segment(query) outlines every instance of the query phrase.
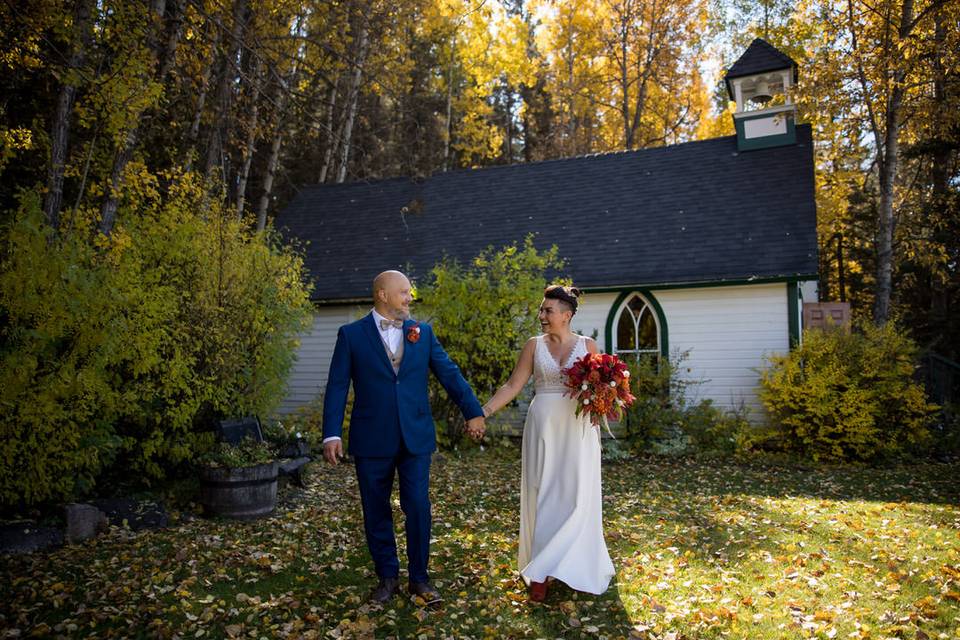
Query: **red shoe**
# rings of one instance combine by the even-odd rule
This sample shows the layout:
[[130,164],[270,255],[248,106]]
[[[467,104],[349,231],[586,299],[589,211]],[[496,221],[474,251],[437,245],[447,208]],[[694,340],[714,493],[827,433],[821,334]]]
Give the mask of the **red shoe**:
[[529,588],[529,600],[532,602],[544,602],[547,596],[547,591],[548,587],[547,582],[539,582],[531,581]]

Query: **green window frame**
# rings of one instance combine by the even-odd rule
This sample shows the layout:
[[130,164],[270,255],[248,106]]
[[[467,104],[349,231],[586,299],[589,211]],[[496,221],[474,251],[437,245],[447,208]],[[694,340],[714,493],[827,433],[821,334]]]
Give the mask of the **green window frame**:
[[638,359],[643,356],[654,356],[657,360],[668,353],[666,323],[662,309],[650,291],[633,291],[622,292],[612,307],[607,319],[606,334],[606,350],[623,358],[630,356]]

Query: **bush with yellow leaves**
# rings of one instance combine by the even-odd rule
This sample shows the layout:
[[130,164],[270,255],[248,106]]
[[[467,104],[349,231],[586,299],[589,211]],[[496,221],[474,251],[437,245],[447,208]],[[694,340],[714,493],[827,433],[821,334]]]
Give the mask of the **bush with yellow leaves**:
[[0,273],[0,506],[14,507],[83,496],[110,469],[157,480],[210,446],[209,422],[219,417],[268,413],[282,400],[299,333],[308,325],[311,313],[300,257],[266,234],[256,234],[217,204],[207,204],[203,188],[188,175],[177,177],[162,199],[155,191],[129,198],[110,237],[98,233],[90,212],[66,216],[56,235],[41,215],[38,195],[26,196],[13,224],[3,232]]
[[836,327],[804,331],[801,345],[789,353],[769,356],[769,368],[762,371],[760,395],[774,422],[779,442],[788,452],[822,462],[867,462],[896,456],[925,443],[929,437],[928,429],[935,406],[928,403],[923,387],[914,380],[918,349],[909,337],[891,323],[881,328],[864,322],[852,330]]

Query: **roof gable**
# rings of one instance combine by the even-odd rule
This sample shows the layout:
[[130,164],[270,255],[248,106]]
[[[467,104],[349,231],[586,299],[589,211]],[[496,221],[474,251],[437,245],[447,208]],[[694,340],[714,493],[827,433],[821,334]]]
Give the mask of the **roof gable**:
[[734,136],[658,148],[439,174],[417,182],[404,178],[304,188],[275,221],[286,236],[309,242],[304,263],[315,282],[314,298],[322,301],[369,298],[369,284],[378,272],[395,267],[421,279],[445,255],[467,262],[488,246],[502,247],[532,234],[539,250],[556,244],[567,263],[564,272],[583,288],[675,282],[679,283],[808,275],[817,273],[813,162],[809,125],[799,125],[796,145],[739,154]]

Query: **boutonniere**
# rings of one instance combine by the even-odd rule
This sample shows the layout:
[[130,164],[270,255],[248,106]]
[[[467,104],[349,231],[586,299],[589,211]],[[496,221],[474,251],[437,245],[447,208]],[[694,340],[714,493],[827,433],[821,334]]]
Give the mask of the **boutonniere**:
[[419,340],[421,331],[419,325],[420,324],[416,322],[409,327],[406,336],[407,341],[411,343],[415,343]]

